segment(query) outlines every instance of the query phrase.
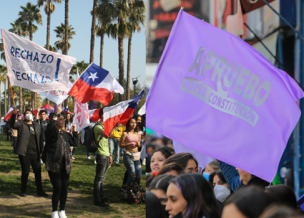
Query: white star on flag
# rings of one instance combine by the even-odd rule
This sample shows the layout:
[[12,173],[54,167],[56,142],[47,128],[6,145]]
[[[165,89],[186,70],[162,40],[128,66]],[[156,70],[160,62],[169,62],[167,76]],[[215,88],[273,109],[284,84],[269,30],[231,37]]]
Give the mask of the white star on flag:
[[93,81],[93,83],[95,79],[98,78],[100,78],[96,76],[97,72],[94,74],[90,72],[90,76],[87,78],[91,78]]

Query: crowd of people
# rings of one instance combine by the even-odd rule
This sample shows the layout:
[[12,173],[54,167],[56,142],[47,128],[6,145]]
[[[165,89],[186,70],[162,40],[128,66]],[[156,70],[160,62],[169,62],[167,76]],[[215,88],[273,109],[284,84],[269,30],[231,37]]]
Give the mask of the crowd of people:
[[[37,190],[37,196],[44,197],[50,196],[43,190],[41,179],[41,165],[44,164],[49,176],[53,189],[51,205],[52,205],[52,212],[51,216],[54,218],[66,218],[65,210],[70,180],[70,174],[72,169],[71,163],[75,158],[74,156],[75,148],[82,144],[86,144],[80,132],[76,132],[76,126],[73,122],[73,116],[69,113],[63,112],[60,106],[56,112],[51,112],[48,117],[45,110],[39,111],[35,117],[31,110],[26,110],[22,117],[15,108],[8,122],[14,153],[18,155],[21,167],[21,197],[27,197],[27,184],[31,166],[35,176],[35,182]],[[140,190],[138,194],[134,189],[135,184],[139,188],[142,172],[142,161],[145,156],[145,150],[142,150],[145,144],[144,117],[139,116],[133,117],[129,120],[125,126],[117,124],[110,132],[109,137],[104,133],[103,114],[103,108],[99,112],[100,120],[92,126],[87,128],[92,130],[97,147],[97,149],[94,153],[94,162],[96,165],[96,173],[94,183],[92,187],[94,199],[94,205],[102,207],[108,207],[111,200],[106,197],[104,191],[104,182],[108,170],[111,166],[114,160],[114,167],[122,167],[119,163],[120,149],[122,149],[123,155],[123,162],[126,168],[121,190],[125,193],[125,197],[133,199],[141,195]],[[88,160],[91,154],[88,151]],[[82,133],[88,134],[86,130]]]
[[242,170],[220,161],[214,160],[202,169],[198,166],[198,162],[191,153],[184,152],[180,153],[175,153],[172,141],[167,138],[157,135],[154,137],[147,135],[147,167],[146,190],[147,218],[152,218],[156,217],[163,218],[249,218],[291,218],[302,217],[304,214],[292,188],[282,184],[275,185]]

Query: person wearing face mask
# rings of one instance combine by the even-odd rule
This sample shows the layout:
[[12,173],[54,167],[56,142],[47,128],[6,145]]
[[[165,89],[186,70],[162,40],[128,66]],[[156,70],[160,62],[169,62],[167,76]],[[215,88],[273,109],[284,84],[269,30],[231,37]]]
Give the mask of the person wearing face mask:
[[208,182],[209,179],[210,174],[211,174],[215,172],[220,170],[220,168],[219,164],[217,160],[215,160],[213,161],[207,165],[206,166],[203,172],[203,175]]
[[222,172],[229,186],[233,192],[235,192],[242,186],[246,186],[253,185],[258,186],[264,189],[265,187],[270,185],[271,183],[268,182],[245,171],[241,170],[240,168],[236,168],[228,164],[218,160]]
[[231,190],[227,183],[227,182],[222,172],[221,171],[217,171],[210,174],[209,181],[214,190],[214,193],[217,200],[222,204],[226,201],[226,200],[231,194]]
[[24,112],[24,121],[16,121],[16,116],[18,112],[16,108],[14,108],[13,113],[10,120],[10,127],[17,130],[17,140],[16,145],[14,148],[14,153],[18,155],[20,162],[22,171],[21,180],[21,196],[26,198],[26,191],[28,178],[30,170],[31,165],[35,175],[35,181],[37,189],[37,195],[39,196],[48,197],[48,195],[43,191],[41,179],[41,169],[40,158],[42,153],[43,147],[41,136],[41,128],[39,124],[32,121],[33,115],[29,109]]
[[186,173],[188,174],[183,174],[173,179],[170,183],[167,189],[166,195],[168,199],[165,210],[169,212],[169,218],[176,217],[181,212],[184,218],[220,218],[220,212],[218,203],[214,195],[212,188],[206,179],[201,175],[197,173]]

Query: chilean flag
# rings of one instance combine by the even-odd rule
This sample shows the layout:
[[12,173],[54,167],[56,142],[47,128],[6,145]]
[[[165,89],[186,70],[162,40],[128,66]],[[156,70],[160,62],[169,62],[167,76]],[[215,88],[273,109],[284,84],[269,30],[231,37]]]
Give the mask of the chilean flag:
[[144,90],[142,90],[139,95],[136,96],[130,100],[124,101],[121,102],[113,106],[104,108],[104,132],[108,137],[110,132],[116,124],[119,123],[123,125],[127,125],[126,124],[131,117],[135,110],[144,93]]
[[68,108],[67,106],[66,108],[62,108],[62,112],[64,113],[68,113],[71,114],[71,113]]
[[11,115],[13,114],[14,106],[12,106],[7,113],[4,119],[4,121],[8,121],[6,120],[10,119]]
[[111,74],[111,73],[93,63],[91,63],[88,67],[74,84],[70,90],[68,94],[73,96],[77,99],[82,103],[86,103],[90,100],[95,100],[100,102],[104,105],[108,105],[111,101],[114,95],[114,93],[118,93],[123,94],[124,90],[123,88]]
[[99,115],[99,111],[102,109],[100,107],[99,109],[89,110],[89,119],[95,122],[96,122],[100,119]]

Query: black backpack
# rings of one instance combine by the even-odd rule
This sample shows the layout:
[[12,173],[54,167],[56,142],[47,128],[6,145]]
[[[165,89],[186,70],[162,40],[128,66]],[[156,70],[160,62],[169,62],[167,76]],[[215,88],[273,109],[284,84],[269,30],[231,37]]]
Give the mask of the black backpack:
[[94,153],[98,150],[98,146],[100,141],[102,138],[101,136],[97,143],[96,143],[95,139],[94,130],[95,126],[100,125],[102,124],[97,124],[95,125],[94,126],[94,127],[89,126],[85,131],[84,139],[84,143],[88,152],[92,152]]
[[127,188],[126,194],[127,192],[127,198],[130,204],[140,204],[144,202],[144,200],[143,196],[141,192],[140,186],[139,186],[137,181],[133,180]]

